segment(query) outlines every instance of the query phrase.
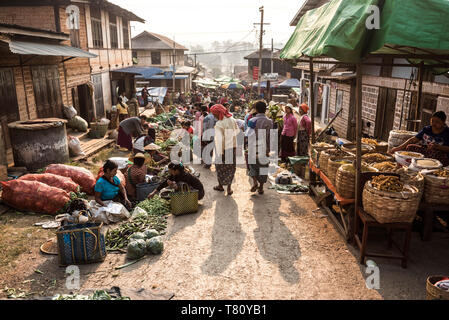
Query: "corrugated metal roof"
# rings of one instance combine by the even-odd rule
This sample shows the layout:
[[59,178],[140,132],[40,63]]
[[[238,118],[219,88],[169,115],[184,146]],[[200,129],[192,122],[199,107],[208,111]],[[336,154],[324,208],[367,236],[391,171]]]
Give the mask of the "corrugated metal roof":
[[[262,52],[262,59],[270,59],[272,58],[272,54],[271,49],[263,49]],[[245,57],[243,58],[246,59],[259,59],[259,50],[256,51]],[[273,57],[274,59],[278,59],[279,57],[279,50],[273,52]]]
[[151,77],[156,74],[163,73],[163,70],[159,68],[153,67],[139,67],[131,66],[133,67],[128,67],[111,71],[112,72],[124,73],[137,74],[141,75],[146,79]]
[[23,55],[32,55],[55,56],[71,57],[90,58],[94,58],[98,55],[91,53],[87,52],[78,48],[62,45],[52,44],[48,44],[40,43],[11,40],[9,41],[5,41],[9,44],[10,52]]

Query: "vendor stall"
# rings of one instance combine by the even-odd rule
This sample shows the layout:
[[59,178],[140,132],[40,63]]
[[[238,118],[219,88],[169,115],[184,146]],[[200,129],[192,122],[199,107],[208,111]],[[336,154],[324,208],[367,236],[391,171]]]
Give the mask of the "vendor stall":
[[[366,201],[362,194],[366,186],[362,176],[362,65],[409,67],[414,64],[419,67],[419,83],[417,105],[417,110],[421,110],[422,85],[424,69],[431,69],[435,73],[447,72],[449,68],[449,43],[445,34],[439,26],[444,24],[443,20],[439,21],[439,12],[448,12],[449,5],[448,1],[408,1],[404,0],[390,1],[369,0],[343,1],[334,0],[318,8],[307,12],[300,20],[296,29],[280,55],[281,59],[297,62],[308,62],[310,71],[310,86],[312,129],[312,145],[315,141],[314,120],[315,115],[314,104],[314,64],[355,65],[357,74],[356,79],[356,135],[354,152],[355,160],[354,211],[352,210],[346,219],[352,231],[347,232],[347,225],[342,223],[344,234],[353,239],[356,233],[355,223],[363,212],[372,215],[362,203]],[[338,204],[344,202],[333,185],[317,166],[318,158],[312,155],[311,168],[311,187],[322,183],[333,196]],[[381,8],[380,29],[366,29],[366,21],[371,13],[370,6],[377,6]],[[361,245],[361,262],[364,263],[365,251],[369,224],[365,223],[363,229],[364,239]],[[393,62],[387,64],[383,62],[366,62],[371,58],[386,58]],[[396,63],[396,58],[407,59],[411,64]],[[407,209],[414,212],[413,219],[419,206],[412,206]],[[407,253],[400,257],[403,261],[402,266],[406,266]],[[400,206],[405,199],[396,198]],[[385,223],[377,221],[380,226],[388,227]],[[428,200],[423,196],[423,201],[428,205]],[[402,223],[412,223],[409,218]],[[383,194],[393,198],[395,196]],[[389,215],[395,215],[394,211]]]

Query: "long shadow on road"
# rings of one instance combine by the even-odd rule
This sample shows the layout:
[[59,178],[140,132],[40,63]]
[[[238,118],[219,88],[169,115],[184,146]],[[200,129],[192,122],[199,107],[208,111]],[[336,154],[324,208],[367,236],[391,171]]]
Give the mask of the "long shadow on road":
[[239,213],[238,206],[234,199],[221,194],[216,197],[215,217],[212,235],[212,247],[211,254],[208,259],[204,262],[201,268],[203,273],[210,275],[218,275],[224,272],[228,267],[231,262],[235,259],[242,249],[245,238],[245,234],[242,230],[239,220],[238,213]]
[[301,255],[299,243],[281,219],[280,205],[280,200],[277,194],[271,197],[271,191],[262,196],[254,194],[251,198],[254,204],[253,209],[253,214],[258,226],[254,231],[254,236],[259,250],[262,257],[271,262],[278,265],[279,270],[284,280],[291,284],[299,283],[300,278],[300,274],[293,264],[298,260]]

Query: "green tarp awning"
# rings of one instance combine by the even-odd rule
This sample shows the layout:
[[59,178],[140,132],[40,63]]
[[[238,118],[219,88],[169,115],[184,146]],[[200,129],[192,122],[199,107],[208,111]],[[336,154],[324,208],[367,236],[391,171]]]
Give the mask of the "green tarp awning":
[[[344,62],[353,63],[359,62],[369,54],[394,54],[398,55],[411,54],[426,54],[449,55],[449,21],[447,17],[449,13],[449,0],[387,0],[383,1],[375,0],[334,0],[320,7],[309,11],[302,17],[290,39],[280,54],[281,59],[294,60],[303,56],[316,57],[330,57]],[[367,30],[366,25],[366,20],[372,13],[370,5],[382,5],[380,19],[380,29]],[[447,62],[447,60],[426,60],[425,64],[439,64]],[[420,59],[414,59],[409,61],[416,63]]]

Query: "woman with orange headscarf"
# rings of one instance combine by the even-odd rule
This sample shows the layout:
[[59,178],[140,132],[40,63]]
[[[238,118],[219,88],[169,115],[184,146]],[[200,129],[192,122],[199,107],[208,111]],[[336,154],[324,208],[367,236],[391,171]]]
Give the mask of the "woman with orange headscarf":
[[306,103],[302,103],[299,109],[300,120],[299,120],[297,140],[297,156],[307,156],[308,154],[309,141],[311,133],[311,121],[307,114],[310,107]]
[[236,170],[236,156],[237,136],[239,132],[239,129],[237,124],[231,113],[222,105],[218,104],[213,106],[210,111],[218,121],[215,125],[215,134],[216,162],[215,166],[217,172],[218,186],[212,188],[217,191],[224,191],[223,186],[227,185],[227,194],[232,196],[233,192],[231,186]]

